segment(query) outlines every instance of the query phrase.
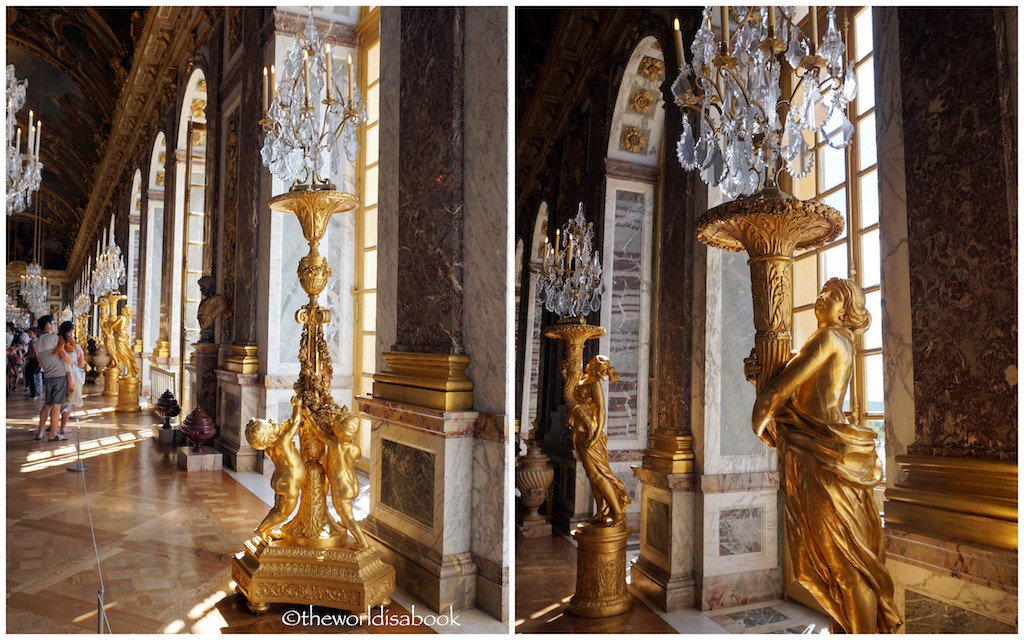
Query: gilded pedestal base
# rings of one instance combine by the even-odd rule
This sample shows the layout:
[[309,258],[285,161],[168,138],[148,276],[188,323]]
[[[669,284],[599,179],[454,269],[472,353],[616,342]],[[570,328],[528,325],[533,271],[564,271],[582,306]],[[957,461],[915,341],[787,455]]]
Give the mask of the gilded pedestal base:
[[332,547],[291,546],[281,540],[269,542],[259,536],[246,541],[244,551],[236,555],[232,563],[232,578],[237,584],[236,590],[247,599],[250,610],[254,612],[265,611],[271,603],[310,604],[365,614],[369,608],[391,603],[390,598],[395,589],[395,570],[382,562],[380,552],[374,547],[358,550],[343,547],[333,539],[324,539],[331,543]]
[[470,361],[469,356],[443,354],[386,352],[384,357],[388,370],[374,375],[373,396],[377,398],[448,411],[458,411],[471,410],[473,403],[473,383],[465,374]]
[[223,370],[246,374],[254,374],[258,372],[259,368],[258,348],[257,345],[243,345],[230,344],[220,346],[218,367]]
[[103,396],[119,396],[119,384],[120,368],[116,366],[109,366],[103,371],[104,377],[104,389],[102,393]]
[[116,407],[116,412],[137,412],[141,410],[139,403],[140,387],[140,382],[138,376],[124,376],[119,379],[118,384],[118,403]]
[[610,527],[599,524],[579,525],[572,535],[578,544],[577,553],[577,575],[576,592],[570,601],[569,612],[580,617],[595,618],[615,616],[629,611],[633,606],[633,598],[627,589],[625,576],[627,540],[631,530],[624,524]]

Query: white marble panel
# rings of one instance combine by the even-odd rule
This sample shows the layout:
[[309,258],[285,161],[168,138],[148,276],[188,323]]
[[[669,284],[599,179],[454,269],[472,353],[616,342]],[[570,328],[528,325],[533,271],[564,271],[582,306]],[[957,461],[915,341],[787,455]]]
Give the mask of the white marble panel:
[[[774,568],[778,566],[778,511],[776,491],[751,491],[740,493],[703,494],[703,569],[702,573],[705,577],[725,574]],[[736,532],[743,526],[757,527],[760,531],[760,550],[747,553],[729,553],[722,555],[723,514],[732,521],[723,529]],[[760,517],[748,518],[750,525],[741,525],[735,520],[743,510],[760,510]],[[758,537],[756,533],[742,534],[742,538],[748,542]],[[734,547],[728,539],[725,545]]]
[[[885,407],[886,469],[896,470],[895,456],[906,452],[906,447],[914,441],[915,415],[913,385],[914,378],[912,344],[911,309],[905,169],[897,7],[876,7],[874,15],[876,122],[878,149],[880,236],[882,263],[881,283],[882,293],[883,378]],[[887,473],[886,486],[895,486],[898,473]]]
[[695,494],[689,491],[669,491],[659,487],[648,485],[642,485],[642,499],[645,503],[649,499],[668,506],[670,537],[667,554],[662,553],[657,549],[645,544],[645,537],[647,530],[646,512],[641,521],[641,555],[655,562],[673,576],[686,575],[692,572],[694,567],[693,556],[693,540],[695,529],[695,522],[692,516]]
[[930,569],[888,559],[886,566],[895,584],[895,598],[898,609],[902,612],[906,610],[906,593],[908,589],[977,614],[998,620],[1007,624],[1017,626],[1018,599],[1016,595],[983,585],[965,581],[951,575],[952,571],[940,574]]
[[466,9],[465,42],[465,58],[464,111],[469,115],[464,122],[464,264],[463,281],[465,300],[464,323],[464,345],[471,360],[466,374],[474,381],[474,409],[500,415],[507,412],[508,327],[511,323],[511,296],[507,286],[509,269],[508,179],[507,152],[508,91],[507,78],[494,70],[507,68],[507,10],[503,7],[470,7]]
[[473,449],[472,490],[472,527],[471,550],[474,555],[482,557],[502,566],[507,566],[507,543],[505,533],[505,514],[507,508],[505,494],[506,444],[478,438],[474,438]]
[[409,487],[410,492],[432,491],[434,496],[433,509],[433,526],[429,527],[401,512],[381,503],[381,468],[375,464],[372,468],[371,487],[371,512],[374,517],[428,547],[444,555],[469,552],[471,540],[471,527],[473,438],[448,438],[388,421],[378,422],[374,420],[372,435],[374,454],[382,450],[382,440],[387,439],[405,446],[431,453],[434,457],[434,487]]

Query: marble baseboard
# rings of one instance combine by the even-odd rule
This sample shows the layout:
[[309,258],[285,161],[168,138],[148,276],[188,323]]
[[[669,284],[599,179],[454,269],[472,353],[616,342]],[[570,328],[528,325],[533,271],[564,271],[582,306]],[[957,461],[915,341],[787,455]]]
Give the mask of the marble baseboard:
[[231,446],[221,440],[217,440],[214,444],[215,448],[224,455],[224,463],[232,470],[241,472],[246,471],[258,471],[260,461],[263,456],[263,452],[255,450],[250,447],[237,447]]
[[704,493],[722,493],[779,488],[779,472],[750,472],[748,473],[730,473],[711,475],[704,475],[700,477],[700,490]]
[[187,472],[218,471],[222,470],[223,460],[223,455],[219,452],[214,452],[213,448],[208,445],[203,449],[204,453],[200,454],[193,451],[191,446],[182,446],[177,449],[177,464],[178,468]]
[[397,585],[412,596],[421,601],[436,612],[445,611],[450,607],[459,612],[476,606],[477,576],[477,567],[469,553],[438,556],[423,549],[421,545],[378,521],[371,515],[363,523],[364,532],[375,540],[385,562],[395,568]]
[[641,556],[636,559],[630,568],[630,585],[633,591],[645,597],[666,612],[670,612],[693,607],[695,600],[695,581],[692,575],[672,577],[660,567]]
[[503,582],[492,580],[480,574],[476,575],[476,599],[475,606],[500,621],[507,622],[509,617],[509,602],[510,588],[507,572]]
[[698,590],[697,598],[699,610],[706,611],[737,606],[780,598],[783,592],[781,567],[714,576],[694,575]]
[[165,429],[161,427],[159,428],[153,428],[157,439],[160,444],[175,444],[180,445],[185,444],[186,438],[178,428]]
[[886,558],[947,575],[953,575],[966,582],[1003,591],[1013,595],[1017,595],[1018,569],[1018,552],[976,545],[953,539],[947,539],[886,528],[885,533]]

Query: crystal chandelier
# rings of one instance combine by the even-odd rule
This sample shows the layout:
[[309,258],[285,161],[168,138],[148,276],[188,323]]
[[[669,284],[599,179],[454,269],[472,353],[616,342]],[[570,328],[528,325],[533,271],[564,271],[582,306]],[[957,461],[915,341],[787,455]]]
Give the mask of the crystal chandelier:
[[62,310],[60,317],[61,322],[74,320],[74,315],[70,306],[69,305],[65,305]]
[[29,129],[24,153],[22,153],[22,130],[17,125],[16,113],[24,106],[27,86],[27,80],[16,80],[14,65],[7,65],[7,107],[6,111],[7,133],[7,150],[6,154],[7,170],[7,214],[23,211],[30,205],[32,194],[40,187],[42,164],[39,160],[39,141],[41,137],[41,120],[34,123],[34,111],[29,111]]
[[548,310],[564,319],[585,316],[591,312],[599,310],[603,283],[601,279],[602,271],[599,255],[592,247],[594,234],[593,225],[584,219],[582,202],[580,203],[577,216],[566,224],[564,235],[557,229],[555,246],[550,246],[546,237],[544,258],[539,279],[539,295]]
[[334,188],[325,176],[328,172],[337,173],[342,165],[339,138],[343,140],[345,156],[353,162],[358,151],[357,126],[366,120],[366,110],[361,97],[353,85],[351,55],[348,59],[348,98],[344,99],[332,73],[331,44],[319,37],[311,9],[305,30],[296,36],[285,61],[282,86],[278,92],[275,80],[275,68],[271,66],[268,91],[268,70],[264,67],[263,102],[264,117],[260,122],[266,132],[265,142],[261,150],[262,161],[276,177],[291,185],[292,190],[311,188]]
[[[681,63],[680,74],[671,87],[677,104],[683,111],[683,130],[676,149],[679,162],[685,170],[698,169],[705,184],[721,187],[728,198],[751,194],[776,185],[776,176],[783,166],[795,178],[804,178],[812,168],[814,155],[804,133],[813,141],[817,132],[829,146],[840,150],[849,144],[855,128],[846,115],[847,105],[856,95],[856,79],[851,66],[843,72],[845,46],[835,24],[835,8],[829,6],[827,31],[818,46],[816,7],[811,7],[811,39],[797,27],[796,7],[722,7],[720,40],[711,29],[711,7],[704,7],[702,24],[691,46],[692,62],[687,65],[676,20],[676,53]],[[780,83],[783,61],[789,66],[785,73],[795,73],[792,94],[783,97]],[[693,130],[687,111],[697,115],[697,131]],[[740,26],[733,32],[730,28],[733,22]]]
[[16,301],[8,294],[6,297],[6,315],[7,321],[12,323],[19,328],[28,326],[30,319],[29,313],[18,305]]
[[126,282],[125,265],[119,248],[112,240],[98,259],[96,267],[92,275],[92,291],[94,298],[100,298],[120,288]]
[[22,295],[29,309],[34,316],[38,318],[46,314],[48,309],[46,304],[47,294],[47,282],[46,278],[42,276],[42,266],[36,263],[32,263],[26,267],[26,274],[21,275],[22,281]]
[[91,310],[92,305],[88,294],[85,291],[81,291],[76,297],[73,303],[73,308],[75,316],[80,317],[87,315]]

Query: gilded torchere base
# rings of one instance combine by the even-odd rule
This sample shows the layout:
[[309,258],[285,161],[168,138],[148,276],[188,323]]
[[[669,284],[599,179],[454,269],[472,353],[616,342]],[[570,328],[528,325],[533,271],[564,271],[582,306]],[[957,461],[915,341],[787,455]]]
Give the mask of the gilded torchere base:
[[374,547],[358,550],[342,547],[297,546],[282,540],[267,541],[258,535],[245,542],[245,549],[232,560],[232,578],[237,584],[236,591],[247,599],[248,608],[254,613],[266,612],[272,602],[321,606],[364,614],[373,607],[390,604],[395,588],[395,568],[383,563],[380,551]]
[[119,384],[120,368],[115,366],[109,366],[103,371],[104,377],[104,388],[101,396],[119,396]]
[[139,404],[140,386],[140,382],[138,376],[124,376],[119,379],[118,384],[118,403],[115,409],[118,412],[138,412],[142,409]]
[[611,617],[632,610],[634,597],[627,591],[626,578],[626,559],[627,541],[630,534],[629,528],[624,524],[609,527],[602,524],[580,524],[572,534],[577,543],[577,573],[576,592],[570,601],[569,612],[576,616],[590,618]]

